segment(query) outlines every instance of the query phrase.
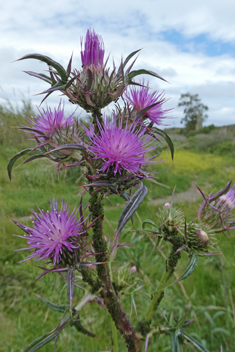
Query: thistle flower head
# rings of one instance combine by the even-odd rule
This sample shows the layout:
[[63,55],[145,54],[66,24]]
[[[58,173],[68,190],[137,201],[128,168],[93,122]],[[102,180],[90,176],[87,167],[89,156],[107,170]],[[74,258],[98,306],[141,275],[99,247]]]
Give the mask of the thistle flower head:
[[143,79],[142,83],[143,87],[138,87],[134,86],[129,88],[129,89],[125,94],[126,99],[133,108],[134,112],[140,113],[144,109],[154,104],[156,104],[151,107],[143,113],[140,117],[141,122],[145,121],[148,119],[151,121],[149,122],[154,124],[161,125],[163,120],[166,118],[166,114],[172,109],[163,110],[163,104],[166,100],[164,97],[164,92],[160,93],[156,91],[151,93],[148,87],[148,81],[146,87]]
[[[55,108],[54,111],[50,108],[42,109],[43,110],[38,109],[39,113],[38,115],[31,118],[32,119],[28,118],[28,120],[32,125],[33,129],[43,133],[48,137],[52,137],[52,135],[56,132],[68,129],[68,127],[72,126],[74,123],[74,113],[67,117],[65,116],[64,111],[64,106],[62,106],[62,102],[60,101],[58,108]],[[37,135],[38,137],[41,135]]]
[[187,248],[188,246],[190,252],[203,253],[212,253],[216,251],[216,248],[214,247],[217,243],[218,242],[215,235],[210,227],[210,226],[203,224],[203,228],[202,225],[197,223],[193,222],[187,226],[187,238]]
[[79,105],[89,112],[94,112],[94,110],[103,108],[120,97],[126,89],[128,85],[135,84],[132,79],[137,76],[144,73],[158,78],[165,81],[161,76],[151,71],[143,69],[139,70],[131,71],[135,60],[127,68],[127,64],[133,56],[141,50],[137,50],[129,54],[125,60],[122,60],[117,70],[113,62],[113,68],[106,68],[108,59],[103,63],[105,50],[103,41],[101,36],[97,35],[94,30],[88,29],[83,47],[83,39],[81,39],[81,52],[82,70],[72,70],[72,55],[66,69],[59,63],[47,56],[39,54],[28,54],[19,59],[20,60],[31,58],[39,60],[46,63],[49,67],[50,76],[44,74],[40,74],[30,71],[24,71],[30,75],[39,78],[50,84],[50,88],[44,91],[43,94],[46,94],[43,101],[53,92],[58,90],[68,97],[71,102]]
[[22,248],[25,249],[30,249],[34,252],[25,259],[37,258],[34,260],[51,259],[54,264],[59,264],[64,256],[66,258],[67,253],[72,251],[78,247],[77,244],[78,237],[83,233],[83,221],[77,219],[77,213],[76,206],[71,214],[69,212],[68,203],[66,202],[61,204],[61,208],[58,210],[57,201],[53,200],[51,203],[51,210],[47,212],[39,208],[39,214],[32,210],[33,218],[31,216],[33,225],[32,228],[26,226],[13,220],[15,224],[21,228],[26,234],[23,236],[18,236],[27,240],[28,248]]
[[121,96],[126,87],[126,75],[124,74],[122,64],[117,71],[114,63],[111,71],[106,66],[108,58],[104,64],[104,54],[105,52],[103,38],[95,33],[94,29],[88,29],[86,35],[85,41],[83,50],[83,39],[81,39],[81,52],[82,70],[74,70],[72,73],[72,77],[71,82],[65,92],[71,101],[79,105],[87,111],[92,111],[93,108],[103,108]]
[[27,119],[31,126],[29,127],[24,125],[20,125],[20,129],[28,133],[32,133],[38,144],[36,153],[47,157],[53,161],[60,163],[66,163],[72,165],[81,161],[81,152],[75,149],[63,148],[63,145],[67,145],[71,143],[75,131],[76,129],[76,135],[79,135],[79,125],[77,121],[75,124],[74,111],[70,116],[66,117],[61,100],[58,107],[53,110],[47,107],[46,109],[39,110],[38,108],[39,114]]
[[88,129],[84,127],[86,135],[90,138],[90,143],[87,147],[87,149],[92,155],[94,159],[98,159],[100,162],[100,167],[97,171],[110,172],[115,175],[126,171],[132,174],[135,174],[142,171],[141,169],[146,163],[151,162],[152,157],[146,157],[146,153],[156,148],[158,143],[149,135],[145,135],[145,129],[141,129],[135,121],[129,125],[123,126],[123,118],[121,115],[118,119],[113,113],[111,119],[105,118],[102,127],[98,120],[97,122],[100,133],[96,135],[92,126]]
[[235,221],[234,216],[230,213],[235,207],[235,189],[234,191],[235,184],[228,192],[231,182],[230,182],[221,190],[213,195],[212,193],[206,197],[203,192],[199,189],[203,196],[204,200],[198,211],[198,217],[199,221],[203,222],[211,226],[215,232],[222,232],[226,230],[228,231],[235,228]]
[[232,211],[235,207],[235,191],[234,189],[235,185],[233,185],[233,187],[225,194],[219,197],[219,202],[221,207],[225,208],[225,210],[230,211]]
[[[104,49],[104,45],[102,37],[96,34],[94,30],[88,29],[85,40],[84,49],[84,50],[81,50],[81,56],[82,64],[84,69],[89,68],[90,68],[92,72],[99,67],[103,67],[103,62],[105,50]],[[81,39],[81,49],[82,49],[83,39]]]

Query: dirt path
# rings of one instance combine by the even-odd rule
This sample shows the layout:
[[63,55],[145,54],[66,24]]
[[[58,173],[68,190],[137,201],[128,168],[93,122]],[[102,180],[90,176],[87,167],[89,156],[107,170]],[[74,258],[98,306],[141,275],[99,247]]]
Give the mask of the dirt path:
[[[174,202],[176,203],[187,202],[194,202],[202,198],[201,194],[200,193],[196,187],[194,183],[192,183],[190,188],[186,191],[181,192],[174,195]],[[150,204],[155,205],[167,203],[170,203],[171,201],[171,196],[167,196],[167,197],[156,199],[150,200]],[[204,191],[206,187],[204,185]],[[207,187],[210,185],[206,185]]]

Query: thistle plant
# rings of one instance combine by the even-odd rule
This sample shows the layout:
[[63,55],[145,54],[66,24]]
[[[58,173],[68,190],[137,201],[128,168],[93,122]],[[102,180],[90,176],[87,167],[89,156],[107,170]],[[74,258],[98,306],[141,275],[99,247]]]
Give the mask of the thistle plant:
[[[164,92],[152,92],[144,80],[137,82],[136,77],[142,73],[166,81],[156,73],[144,69],[132,70],[135,60],[128,66],[128,63],[140,50],[133,51],[116,69],[115,64],[111,70],[108,66],[108,58],[104,63],[105,49],[103,40],[94,30],[88,29],[85,39],[81,39],[81,69],[72,69],[72,56],[66,69],[51,58],[40,54],[29,54],[18,60],[36,59],[47,64],[49,75],[26,71],[30,75],[40,79],[50,84],[43,101],[58,90],[72,102],[92,115],[92,120],[83,123],[73,115],[66,116],[61,100],[56,109],[40,108],[37,115],[28,117],[26,124],[18,127],[23,131],[29,134],[35,142],[35,147],[23,150],[11,158],[7,168],[10,180],[14,163],[22,156],[28,156],[24,163],[43,158],[47,158],[58,164],[58,168],[80,165],[86,181],[82,186],[89,194],[89,203],[84,205],[81,198],[71,213],[69,209],[69,202],[64,194],[64,200],[60,206],[55,199],[51,200],[50,210],[46,211],[37,206],[37,211],[32,210],[32,223],[30,227],[13,220],[16,225],[24,232],[24,236],[18,236],[27,241],[26,247],[16,250],[30,250],[31,254],[24,260],[46,261],[44,266],[39,266],[43,271],[39,278],[49,273],[57,274],[65,278],[67,287],[67,302],[59,305],[41,297],[42,301],[49,307],[63,314],[58,326],[52,331],[40,337],[26,347],[25,351],[32,352],[39,349],[51,340],[55,339],[55,346],[59,334],[66,328],[74,327],[88,338],[99,338],[95,333],[82,325],[79,316],[82,309],[92,301],[97,303],[97,309],[105,309],[112,321],[112,352],[118,352],[118,333],[124,339],[127,351],[133,352],[147,351],[149,343],[155,335],[167,334],[173,352],[180,351],[180,347],[187,343],[199,351],[208,351],[205,347],[186,332],[189,322],[184,315],[173,325],[163,325],[156,314],[160,305],[164,304],[164,292],[174,273],[183,252],[189,257],[189,263],[179,280],[184,280],[194,271],[200,256],[217,254],[218,233],[230,232],[235,226],[235,221],[231,213],[235,205],[235,185],[229,190],[231,182],[223,189],[215,194],[207,196],[200,190],[203,199],[198,211],[198,215],[193,221],[188,222],[184,213],[174,205],[174,193],[171,202],[156,210],[156,219],[143,221],[143,228],[139,229],[147,236],[148,232],[169,244],[170,250],[166,264],[165,272],[150,297],[147,309],[142,311],[135,325],[123,306],[123,299],[132,289],[146,295],[143,288],[136,286],[138,269],[135,265],[118,267],[116,260],[117,253],[130,243],[122,243],[122,230],[143,202],[148,190],[144,183],[154,178],[155,172],[148,172],[144,169],[147,164],[159,162],[156,151],[159,144],[164,143],[168,146],[173,159],[174,149],[171,139],[159,126],[164,123],[170,109],[164,109]],[[104,202],[109,196],[122,197],[126,202],[113,235],[104,233]],[[108,117],[101,110],[112,102],[116,104],[113,112]],[[79,300],[77,290],[84,290],[84,296]],[[123,99],[123,106],[118,104],[119,97]]]

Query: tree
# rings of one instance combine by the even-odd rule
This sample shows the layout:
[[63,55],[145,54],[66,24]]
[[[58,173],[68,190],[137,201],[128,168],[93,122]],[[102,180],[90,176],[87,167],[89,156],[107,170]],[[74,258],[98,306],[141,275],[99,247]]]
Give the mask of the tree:
[[180,100],[178,104],[178,106],[184,106],[184,116],[181,120],[181,123],[185,123],[185,132],[188,133],[189,131],[197,129],[202,128],[202,122],[205,121],[208,116],[205,112],[205,111],[209,110],[207,106],[201,103],[201,99],[199,99],[198,94],[193,95],[188,92],[189,93],[183,94],[181,94]]

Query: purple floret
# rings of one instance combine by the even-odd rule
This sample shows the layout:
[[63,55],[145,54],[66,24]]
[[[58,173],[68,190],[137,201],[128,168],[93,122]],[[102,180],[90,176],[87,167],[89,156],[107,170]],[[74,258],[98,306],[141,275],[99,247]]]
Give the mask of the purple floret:
[[[160,93],[156,91],[151,93],[148,87],[131,87],[125,95],[125,97],[129,103],[133,106],[134,110],[138,112],[154,104],[159,103],[147,110],[144,114],[144,119],[150,119],[154,123],[161,126],[163,120],[166,118],[166,114],[172,110],[172,109],[163,110],[163,103],[166,101],[164,97],[164,92]],[[140,84],[144,85],[144,81]],[[148,81],[146,85],[148,86]]]
[[158,145],[150,135],[145,135],[146,129],[141,128],[135,121],[129,125],[126,123],[125,127],[123,127],[123,117],[116,118],[115,114],[112,114],[111,120],[105,119],[102,127],[98,121],[97,121],[100,132],[100,134],[95,134],[92,126],[90,126],[90,130],[84,126],[85,132],[91,142],[91,144],[87,146],[88,151],[93,154],[94,159],[100,159],[102,164],[101,168],[97,171],[108,172],[112,167],[114,175],[119,174],[124,170],[128,171],[130,173],[135,174],[142,171],[141,168],[154,157],[145,157],[146,153],[155,149]]
[[51,137],[53,133],[53,132],[67,128],[75,123],[74,122],[74,113],[67,117],[65,117],[64,111],[64,107],[61,107],[62,103],[60,101],[58,108],[53,110],[47,107],[46,109],[42,109],[42,111],[39,110],[39,112],[38,116],[33,117],[27,120],[32,124],[32,128],[38,131],[42,132],[49,137]]
[[32,249],[33,253],[24,260],[35,258],[35,260],[47,259],[51,258],[54,264],[58,264],[61,260],[61,257],[64,252],[71,251],[78,246],[74,246],[74,237],[83,233],[82,226],[82,222],[76,218],[77,213],[76,206],[71,214],[69,214],[68,206],[67,202],[61,204],[61,209],[58,210],[57,205],[57,201],[53,200],[51,203],[51,211],[46,212],[38,207],[39,214],[32,210],[33,217],[32,218],[33,227],[31,228],[23,225],[13,220],[15,224],[25,231],[26,235],[22,236],[15,235],[15,236],[27,239],[28,247],[20,250],[28,249]]
[[222,204],[223,205],[228,208],[229,211],[232,211],[235,207],[235,191],[234,189],[235,185],[233,185],[233,187],[224,195],[223,195],[219,198]]
[[[104,54],[105,50],[104,49],[104,45],[102,37],[96,34],[94,30],[88,29],[87,32],[85,40],[84,49],[85,50],[81,50],[81,57],[82,62],[84,70],[85,68],[92,66],[97,67],[100,65],[102,68],[103,64]],[[83,40],[81,40],[81,49],[82,49]]]

